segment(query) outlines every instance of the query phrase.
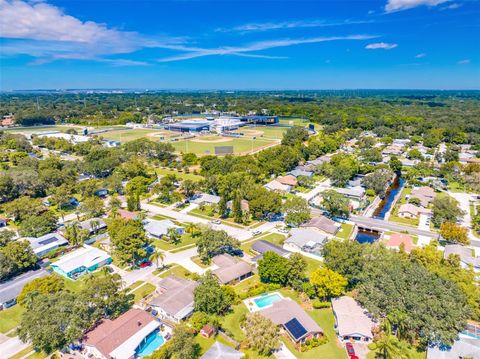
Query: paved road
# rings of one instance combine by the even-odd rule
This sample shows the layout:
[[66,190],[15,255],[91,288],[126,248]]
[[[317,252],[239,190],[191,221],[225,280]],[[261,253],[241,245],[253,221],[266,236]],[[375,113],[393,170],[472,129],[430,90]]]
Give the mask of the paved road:
[[420,235],[427,237],[434,238],[438,238],[439,234],[429,231],[423,230],[409,226],[404,225],[388,221],[352,215],[349,220],[359,225],[363,225],[370,228],[374,229],[387,230],[399,232],[407,232],[411,234]]
[[17,353],[25,349],[29,346],[29,344],[22,342],[17,336],[12,338],[11,338],[4,342],[0,344],[0,359],[7,359],[13,356]]

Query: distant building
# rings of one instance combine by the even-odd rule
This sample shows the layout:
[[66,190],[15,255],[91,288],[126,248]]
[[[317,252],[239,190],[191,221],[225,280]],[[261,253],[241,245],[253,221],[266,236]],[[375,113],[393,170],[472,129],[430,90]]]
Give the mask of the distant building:
[[357,200],[362,201],[365,196],[365,190],[363,187],[357,186],[358,187],[340,188],[335,188],[334,190],[338,193],[342,194],[348,198]]
[[335,298],[332,299],[332,308],[336,322],[335,325],[335,330],[340,340],[343,342],[353,341],[358,342],[365,342],[370,343],[373,339],[373,330],[376,326],[374,322],[367,314],[366,310],[361,307],[353,298],[346,296]]
[[93,218],[80,222],[79,223],[79,228],[83,230],[87,230],[90,234],[95,233],[102,229],[104,229],[108,226],[102,218]]
[[39,257],[43,257],[50,252],[62,246],[68,245],[68,241],[59,233],[54,232],[42,236],[37,238],[30,237],[26,239],[30,242],[30,246],[35,254]]
[[154,310],[156,310],[161,317],[169,320],[178,323],[187,318],[193,313],[194,307],[194,289],[198,286],[198,282],[180,278],[172,275],[161,280],[157,286],[157,293],[148,305]]
[[463,246],[459,244],[446,244],[444,251],[444,258],[447,259],[452,255],[456,255],[459,257],[461,266],[464,268],[472,267],[476,272],[480,272],[480,257],[475,256],[475,251],[471,248]]
[[285,176],[280,176],[276,178],[276,182],[277,181],[282,184],[285,185],[293,187],[297,185],[297,178],[293,175],[290,174]]
[[270,116],[254,115],[250,115],[248,116],[242,116],[241,115],[240,120],[245,122],[257,124],[275,124],[279,122],[279,117],[277,116]]
[[233,282],[241,281],[253,275],[253,269],[251,265],[243,261],[235,259],[235,258],[227,254],[222,254],[216,256],[212,258],[213,263],[218,267],[214,270],[212,272],[219,280],[221,284],[229,284]]
[[421,214],[425,214],[427,215],[431,214],[431,210],[420,207],[417,206],[410,203],[406,203],[408,204],[402,204],[399,208],[398,212],[398,216],[402,218],[407,218],[414,219],[418,218]]
[[[240,203],[241,211],[245,213],[248,212],[249,212],[249,204],[248,200],[242,199],[241,199]],[[231,200],[226,203],[226,205],[228,210],[232,211],[233,209],[233,201]]]
[[401,249],[400,248],[402,244],[406,253],[409,253],[416,247],[411,236],[401,233],[394,233],[392,234],[391,234],[389,239],[386,243],[386,247],[389,248],[397,250]]
[[312,172],[314,171],[308,171],[301,169],[295,168],[297,169],[292,170],[289,174],[295,177],[303,176],[308,177],[312,177],[314,173]]
[[211,122],[203,119],[198,118],[196,119],[191,119],[178,122],[171,123],[166,125],[165,128],[171,131],[182,132],[195,132],[210,131]]
[[199,205],[207,203],[208,204],[217,204],[219,203],[221,198],[218,196],[205,193],[201,193],[201,194],[196,195],[189,201],[192,203],[199,204]]
[[139,212],[130,211],[123,209],[118,209],[117,213],[122,219],[129,220],[136,220],[139,218],[138,213]]
[[0,126],[7,127],[9,127],[15,125],[15,119],[13,114],[11,114],[3,116],[1,120],[0,121]]
[[438,345],[431,347],[427,347],[427,354],[426,359],[480,359],[480,339],[476,338],[471,338],[464,336],[460,335],[458,339],[451,345]]
[[417,198],[421,201],[420,202],[423,207],[427,207],[434,200],[436,195],[434,189],[430,187],[426,186],[422,186],[424,187],[413,188],[409,197],[410,198]]
[[82,143],[90,141],[91,138],[87,136],[71,134],[55,131],[51,131],[53,132],[40,132],[35,135],[38,137],[46,137],[50,138],[63,139],[70,142],[74,144]]
[[275,179],[267,183],[264,187],[269,190],[271,191],[282,192],[287,192],[287,193],[291,191],[292,186],[280,183],[279,181]]

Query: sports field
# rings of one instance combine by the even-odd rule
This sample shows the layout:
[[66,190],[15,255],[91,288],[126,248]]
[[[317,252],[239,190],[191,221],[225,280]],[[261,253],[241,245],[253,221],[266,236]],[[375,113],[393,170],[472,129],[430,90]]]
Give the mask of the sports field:
[[86,126],[73,126],[57,125],[54,125],[50,126],[35,126],[21,127],[17,127],[9,129],[5,129],[4,131],[8,131],[14,133],[26,133],[47,132],[54,131],[65,132],[70,129],[75,129],[80,135],[85,127]]
[[105,139],[111,140],[115,140],[119,141],[123,143],[145,137],[149,138],[152,140],[159,140],[163,137],[164,138],[168,138],[178,135],[166,130],[156,129],[124,129],[120,130],[116,130],[97,134]]
[[215,146],[233,146],[234,154],[242,154],[257,150],[261,148],[279,142],[274,140],[260,139],[255,139],[251,138],[249,139],[212,136],[202,137],[189,140],[183,140],[171,143],[177,151],[185,153],[190,152],[194,153],[198,155],[215,154]]

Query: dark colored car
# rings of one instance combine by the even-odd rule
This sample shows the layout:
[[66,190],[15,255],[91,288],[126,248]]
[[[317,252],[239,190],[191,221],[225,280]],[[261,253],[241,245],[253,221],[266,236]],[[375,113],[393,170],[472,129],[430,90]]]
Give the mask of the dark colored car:
[[346,343],[346,349],[349,356],[351,358],[355,356],[355,351],[352,344],[350,343]]

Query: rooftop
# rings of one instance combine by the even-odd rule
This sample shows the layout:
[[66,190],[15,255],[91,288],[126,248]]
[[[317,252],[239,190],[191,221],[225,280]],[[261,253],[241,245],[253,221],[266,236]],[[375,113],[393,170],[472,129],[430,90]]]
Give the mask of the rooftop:
[[306,228],[295,228],[290,231],[291,236],[286,239],[285,243],[290,243],[295,245],[301,248],[307,246],[313,247],[315,245],[319,245],[323,243],[327,240],[327,236],[320,233],[312,229]]
[[332,306],[337,322],[337,329],[340,336],[349,336],[353,334],[360,334],[369,338],[373,338],[372,330],[376,324],[366,315],[366,311],[352,298],[347,296],[337,297],[332,299]]
[[290,252],[284,249],[283,248],[272,243],[264,240],[258,240],[252,244],[251,249],[258,253],[263,254],[268,251],[271,251],[276,253],[281,256],[285,256],[290,253]]
[[104,261],[110,257],[107,253],[97,248],[90,246],[85,245],[84,247],[69,253],[63,256],[57,261],[51,265],[57,267],[67,274],[81,267],[85,267],[88,268],[96,264]]
[[250,264],[240,260],[238,261],[230,255],[226,254],[215,256],[212,260],[219,268],[212,271],[213,274],[216,275],[220,282],[223,284],[229,283],[234,280],[248,274],[252,272],[252,268]]
[[244,357],[244,353],[238,351],[226,345],[216,341],[210,348],[200,359],[239,359]]
[[309,221],[308,222],[301,225],[303,227],[313,227],[318,229],[326,233],[333,235],[339,230],[340,226],[338,223],[322,215],[313,218]]
[[406,234],[400,233],[394,233],[392,234],[391,234],[389,239],[386,244],[387,247],[399,248],[402,243],[404,246],[405,252],[410,253],[415,247],[412,237]]

